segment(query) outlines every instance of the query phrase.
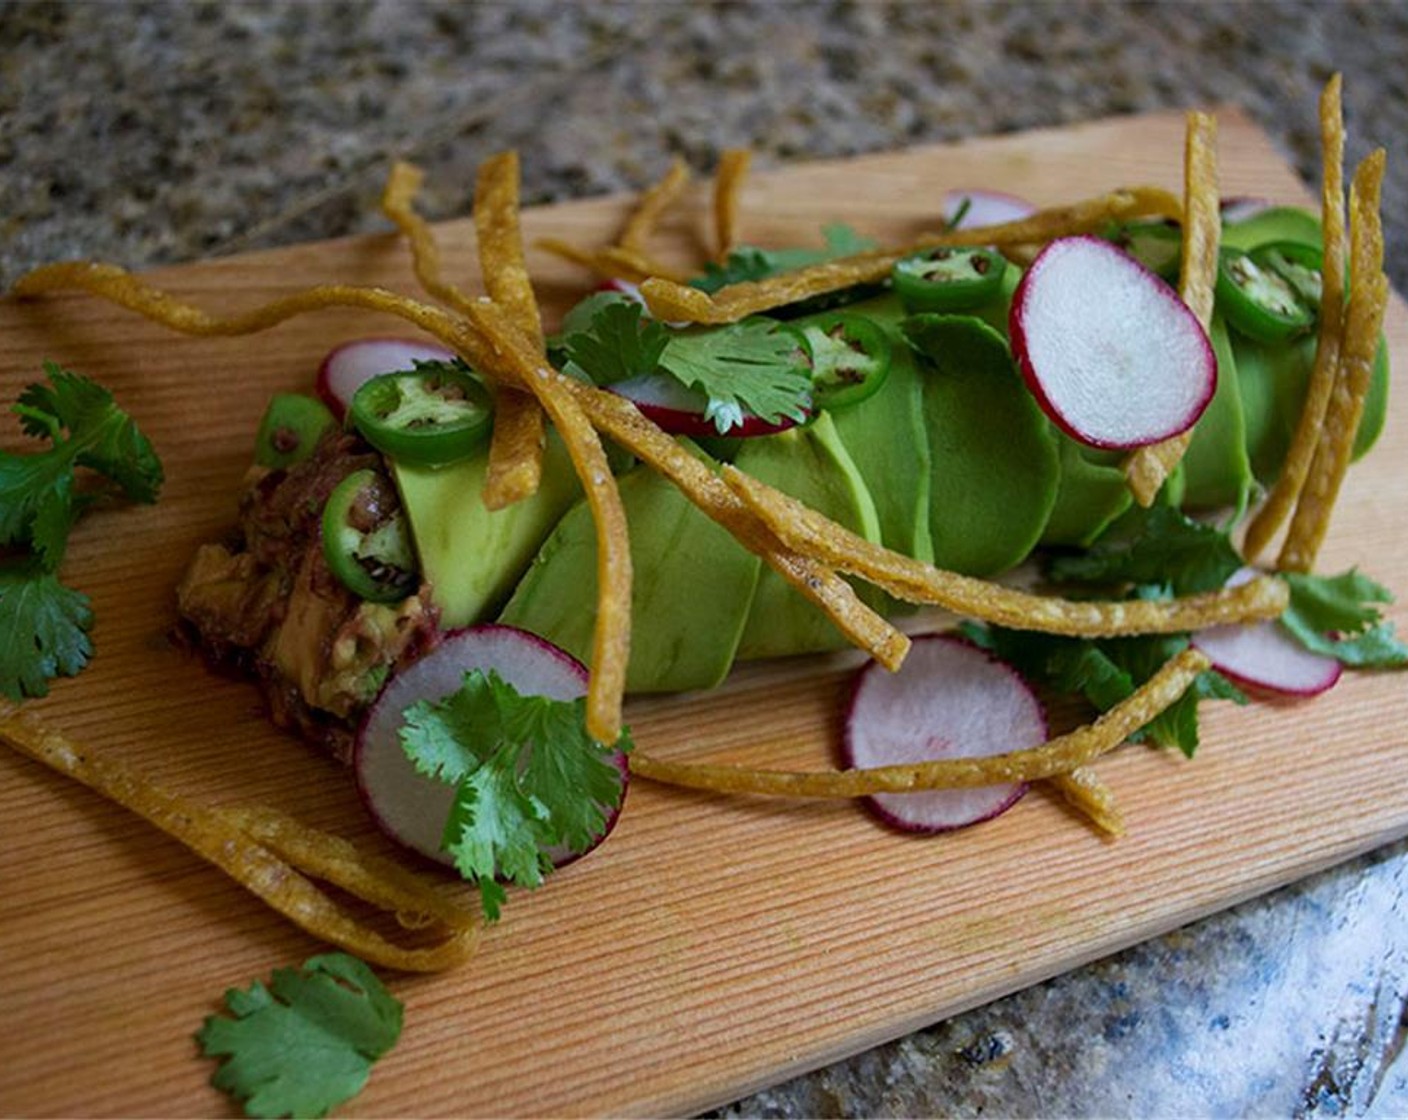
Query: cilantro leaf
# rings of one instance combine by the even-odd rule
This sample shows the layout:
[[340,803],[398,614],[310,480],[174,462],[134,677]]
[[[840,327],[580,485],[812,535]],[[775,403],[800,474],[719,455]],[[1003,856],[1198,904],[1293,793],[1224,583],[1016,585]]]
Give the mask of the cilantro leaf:
[[321,1116],[358,1093],[366,1084],[372,1064],[395,1044],[402,1029],[403,1009],[366,964],[345,954],[335,953],[310,958],[301,968],[276,970],[268,987],[258,980],[246,991],[232,989],[224,996],[230,1016],[210,1015],[196,1036],[205,1056],[225,1059],[210,1079],[213,1085],[243,1102],[246,1115],[254,1117]]
[[1121,517],[1084,553],[1053,559],[1048,572],[1055,580],[1095,584],[1130,584],[1154,586],[1174,596],[1218,589],[1243,564],[1227,532],[1194,520],[1169,505],[1156,505],[1148,509],[1134,508]]
[[33,556],[18,556],[0,562],[0,693],[14,701],[47,695],[47,680],[60,675],[71,676],[80,672],[91,656],[92,646],[88,634],[93,618],[88,597],[61,584],[54,574]]
[[1383,619],[1375,604],[1392,603],[1392,596],[1387,589],[1352,568],[1336,576],[1320,576],[1297,573],[1282,573],[1291,591],[1290,604],[1279,620],[1308,650],[1340,660],[1342,664],[1353,667],[1387,668],[1408,665],[1408,647],[1396,636],[1392,622]]
[[691,280],[691,286],[711,294],[734,283],[760,280],[835,258],[854,255],[875,247],[875,242],[858,234],[849,226],[840,223],[826,225],[822,231],[826,246],[819,249],[797,248],[770,250],[749,246],[741,246],[730,252],[723,264],[709,263],[704,274]]
[[600,385],[655,373],[669,340],[669,331],[664,325],[644,317],[640,303],[621,297],[614,297],[598,302],[586,328],[563,334],[561,346],[567,359],[589,375],[590,379]]
[[[606,826],[608,812],[619,804],[623,786],[610,749],[593,741],[585,730],[585,700],[563,701],[521,694],[494,671],[467,672],[461,689],[439,701],[420,701],[406,710],[400,736],[403,748],[421,773],[456,786],[456,794],[444,831],[444,846],[465,878],[478,884],[485,913],[492,920],[497,918],[506,895],[499,878],[524,886],[537,886],[552,867],[552,848],[584,851]],[[620,745],[629,750],[628,734]]]
[[708,399],[704,415],[722,433],[742,423],[746,412],[773,423],[781,419],[805,420],[810,403],[811,375],[795,335],[771,319],[754,318],[720,327],[672,332],[658,364],[684,385],[704,393]]

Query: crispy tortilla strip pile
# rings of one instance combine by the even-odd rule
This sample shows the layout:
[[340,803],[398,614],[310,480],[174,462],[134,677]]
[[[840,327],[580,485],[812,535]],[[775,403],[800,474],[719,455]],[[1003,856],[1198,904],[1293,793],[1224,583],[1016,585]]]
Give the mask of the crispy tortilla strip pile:
[[[400,865],[365,855],[345,839],[315,830],[268,808],[237,809],[205,807],[157,785],[127,765],[95,753],[44,726],[34,716],[0,700],[0,737],[14,748],[143,817],[217,867],[307,932],[376,964],[408,971],[438,971],[462,963],[473,953],[476,927],[473,911]],[[420,945],[399,945],[365,923],[317,885],[318,879],[394,915],[404,927],[418,931]]]
[[[1217,120],[1207,113],[1188,113],[1185,152],[1185,192],[1183,210],[1179,294],[1206,331],[1211,323],[1219,259],[1221,223],[1216,154]],[[1141,447],[1130,455],[1125,468],[1131,491],[1139,504],[1148,508],[1166,480],[1180,462],[1193,436],[1193,428],[1156,444]]]

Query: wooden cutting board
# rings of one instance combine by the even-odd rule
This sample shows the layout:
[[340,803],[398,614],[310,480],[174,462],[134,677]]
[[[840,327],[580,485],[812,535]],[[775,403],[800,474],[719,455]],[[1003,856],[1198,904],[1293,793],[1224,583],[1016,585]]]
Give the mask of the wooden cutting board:
[[[611,842],[534,893],[515,892],[474,962],[453,974],[391,979],[406,1008],[404,1036],[344,1115],[683,1113],[724,1101],[1028,985],[1408,833],[1408,677],[1356,674],[1315,702],[1207,707],[1203,747],[1194,763],[1150,748],[1128,748],[1099,767],[1125,808],[1132,834],[1106,844],[1039,790],[1000,819],[948,838],[896,836],[855,806],[726,799],[635,784]],[[185,340],[84,296],[0,304],[0,396],[8,404],[50,357],[110,385],[157,443],[170,477],[158,507],[96,511],[76,530],[63,575],[95,600],[97,660],[33,710],[92,749],[129,760],[176,789],[215,804],[262,800],[376,845],[345,771],[263,722],[253,686],[217,677],[169,644],[174,586],[191,551],[229,526],[256,424],[271,391],[306,389],[322,352],[342,338],[404,330],[384,317],[324,312],[245,341]],[[26,759],[0,752],[0,1114],[226,1114],[191,1037],[225,990],[307,958],[321,947],[151,826]],[[1182,117],[1162,115],[785,169],[753,178],[746,188],[744,238],[765,245],[814,240],[821,224],[839,219],[888,241],[928,225],[945,188],[988,185],[1048,204],[1143,181],[1179,188]],[[633,704],[627,715],[641,744],[661,754],[801,767],[833,765],[840,698],[853,657],[752,667],[714,695]],[[414,289],[404,248],[388,233],[161,270],[157,281],[212,308],[239,309],[319,281],[342,280]],[[1408,475],[1408,395],[1397,394],[1382,445],[1352,474],[1322,560],[1326,572],[1356,564],[1408,595],[1408,529],[1401,480]],[[1223,193],[1302,203],[1307,195],[1261,133],[1233,111],[1222,114]],[[601,243],[614,233],[628,202],[601,198],[531,212],[527,232]],[[585,276],[536,251],[530,261],[548,310],[558,314],[584,290]],[[450,275],[474,277],[472,231],[464,220],[441,227]],[[670,230],[668,251],[684,262],[708,237],[698,205]],[[1395,300],[1388,327],[1396,362],[1408,364],[1408,318]]]

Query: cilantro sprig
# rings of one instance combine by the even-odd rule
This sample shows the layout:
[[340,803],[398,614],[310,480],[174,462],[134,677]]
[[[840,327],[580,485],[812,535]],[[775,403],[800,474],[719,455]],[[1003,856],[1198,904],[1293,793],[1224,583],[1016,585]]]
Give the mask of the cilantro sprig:
[[222,1060],[210,1082],[243,1103],[246,1115],[253,1117],[319,1117],[363,1090],[373,1063],[394,1046],[402,1030],[403,1008],[365,963],[346,954],[335,953],[312,957],[300,968],[276,969],[268,986],[256,980],[248,990],[229,989],[224,996],[229,1015],[211,1015],[195,1037],[205,1056]]
[[[137,503],[155,502],[163,480],[162,466],[151,443],[105,387],[48,361],[43,366],[49,382],[29,384],[12,408],[27,435],[50,443],[46,449],[25,453],[0,451],[0,693],[14,700],[46,695],[50,678],[78,673],[91,657],[91,608],[87,597],[64,586],[57,577],[72,527],[83,511],[110,491]],[[96,487],[80,485],[80,467],[108,485]]]
[[774,320],[759,317],[721,326],[673,329],[648,317],[639,304],[625,296],[597,295],[569,318],[556,344],[566,361],[565,372],[603,385],[664,373],[699,395],[703,415],[722,434],[739,425],[749,413],[770,422],[806,419],[811,403],[811,373],[798,336]]
[[710,263],[702,275],[691,280],[691,286],[711,294],[733,283],[762,280],[778,274],[836,258],[850,256],[874,248],[876,242],[860,235],[847,225],[838,223],[824,226],[822,232],[826,247],[817,249],[799,248],[769,250],[751,246],[741,246],[731,251],[723,264]]
[[624,784],[611,755],[616,746],[630,750],[629,734],[611,748],[595,742],[585,730],[585,700],[564,701],[520,693],[494,671],[471,670],[459,690],[438,702],[420,701],[406,710],[400,736],[402,746],[420,773],[456,787],[442,842],[461,874],[478,885],[485,915],[496,921],[507,895],[500,879],[530,888],[539,885],[553,866],[553,849],[584,852],[606,827],[609,813],[619,806]]
[[1352,570],[1333,576],[1287,573],[1283,576],[1290,588],[1290,605],[1281,618],[1281,623],[1310,651],[1335,658],[1349,668],[1394,668],[1408,665],[1408,647],[1396,636],[1392,622],[1383,619],[1377,604],[1390,604],[1394,599],[1388,590],[1356,570]]

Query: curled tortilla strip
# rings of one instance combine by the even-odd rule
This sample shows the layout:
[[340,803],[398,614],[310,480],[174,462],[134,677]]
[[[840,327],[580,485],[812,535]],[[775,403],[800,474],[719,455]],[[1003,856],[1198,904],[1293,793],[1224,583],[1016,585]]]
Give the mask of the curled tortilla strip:
[[688,168],[682,159],[676,158],[664,176],[641,195],[617,240],[618,247],[633,253],[643,253],[663,216],[677,200],[689,182],[690,176]]
[[[409,971],[439,971],[461,963],[474,951],[475,927],[470,909],[455,906],[431,886],[401,868],[385,877],[386,865],[355,855],[347,841],[265,813],[253,826],[237,811],[206,807],[154,784],[127,765],[95,754],[9,704],[0,701],[0,738],[27,756],[84,785],[147,820],[220,869],[303,930],[376,964]],[[397,945],[350,914],[311,880],[305,871],[382,908],[411,917],[418,927],[438,938],[434,943],[412,947]]]
[[[1215,116],[1197,111],[1188,113],[1185,146],[1185,192],[1183,209],[1179,295],[1207,331],[1212,318],[1219,257],[1221,221],[1216,148],[1217,128]],[[1124,463],[1132,496],[1143,507],[1151,505],[1163,484],[1179,463],[1193,438],[1192,426],[1177,436],[1136,449]]]
[[1098,230],[1110,222],[1151,215],[1182,215],[1174,196],[1158,188],[1133,188],[1038,212],[1011,222],[927,235],[900,249],[874,250],[827,261],[758,281],[745,281],[722,288],[712,296],[663,277],[645,278],[640,289],[652,314],[661,320],[716,324],[727,323],[816,296],[855,286],[885,281],[897,260],[921,250],[942,245],[1023,245],[1067,235]]
[[1336,499],[1346,473],[1370,384],[1390,288],[1383,270],[1384,245],[1379,208],[1385,161],[1384,149],[1377,149],[1360,163],[1350,188],[1350,293],[1337,375],[1325,413],[1321,437],[1278,559],[1279,569],[1310,572],[1327,531]]
[[618,246],[608,246],[593,250],[585,249],[558,238],[541,238],[535,243],[537,247],[588,269],[603,279],[624,281],[636,285],[651,277],[665,278],[682,286],[688,279],[690,274],[652,258],[643,252],[628,249]]
[[1051,777],[1048,781],[1070,807],[1082,815],[1108,839],[1116,839],[1126,834],[1126,827],[1123,814],[1115,800],[1113,791],[1101,780],[1092,767],[1081,766],[1067,773]]
[[1138,634],[1179,633],[1227,623],[1258,621],[1278,616],[1288,604],[1286,584],[1272,576],[1262,576],[1236,587],[1166,600],[1070,600],[1035,594],[937,568],[864,539],[785,494],[727,465],[722,478],[768,525],[783,542],[799,552],[861,577],[904,601],[941,607],[959,615],[1014,629],[1084,637],[1107,637]]
[[[491,299],[504,308],[538,351],[544,348],[541,314],[524,257],[520,218],[519,164],[516,152],[503,152],[483,162],[477,174],[473,212],[483,284]],[[533,395],[503,385],[495,389],[495,418],[482,497],[488,509],[499,510],[534,494],[540,485],[545,441],[545,414]]]
[[741,189],[751,162],[751,152],[746,149],[728,149],[721,154],[714,181],[713,209],[716,243],[716,260],[724,262],[735,245]]
[[951,788],[972,788],[995,784],[1051,778],[1082,767],[1115,748],[1178,699],[1210,663],[1206,656],[1190,647],[1169,660],[1146,683],[1091,724],[1033,747],[988,757],[952,759],[851,770],[810,772],[762,770],[740,766],[668,761],[652,757],[638,749],[629,758],[632,776],[672,785],[721,793],[835,799]]
[[529,389],[542,405],[563,440],[584,489],[596,529],[598,595],[587,700],[586,722],[589,733],[601,743],[614,745],[621,736],[622,707],[630,643],[632,570],[627,523],[620,495],[596,429],[567,387],[574,383],[553,371],[497,305],[487,303],[470,308],[471,321],[495,350],[496,362],[489,367],[510,370],[516,382]]
[[1243,544],[1243,557],[1252,564],[1277,532],[1296,503],[1309,473],[1336,378],[1344,330],[1345,232],[1343,169],[1345,138],[1341,100],[1341,77],[1336,73],[1326,85],[1319,104],[1322,153],[1322,220],[1323,242],[1322,291],[1315,356],[1303,406],[1280,473],[1265,502],[1248,525]]
[[383,190],[381,208],[385,216],[396,225],[411,246],[413,266],[417,279],[426,292],[449,307],[460,311],[471,302],[471,297],[453,284],[444,280],[438,247],[428,224],[413,208],[413,201],[424,179],[424,172],[414,165],[398,160],[393,165]]
[[697,508],[732,534],[742,546],[758,555],[793,587],[825,612],[854,645],[866,651],[888,669],[896,670],[909,650],[909,639],[860,600],[853,588],[830,567],[782,543],[711,470],[639,413],[635,406],[621,396],[562,377],[564,388],[575,396],[594,425],[673,482]]

